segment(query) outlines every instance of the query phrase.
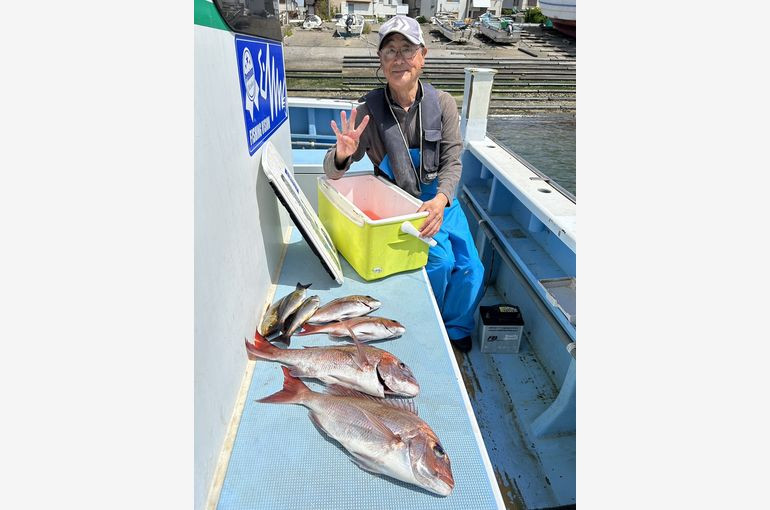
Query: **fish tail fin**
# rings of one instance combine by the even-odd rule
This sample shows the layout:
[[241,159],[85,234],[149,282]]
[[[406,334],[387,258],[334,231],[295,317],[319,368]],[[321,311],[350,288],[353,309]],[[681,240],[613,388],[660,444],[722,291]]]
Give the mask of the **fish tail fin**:
[[248,339],[245,339],[246,349],[250,360],[263,359],[273,359],[276,348],[269,343],[258,331],[255,335],[254,344],[250,343]]
[[297,282],[296,288],[297,290],[301,289],[305,289],[309,288],[312,284],[313,283],[306,284],[308,285],[304,285],[300,282]]
[[308,335],[320,332],[324,326],[323,324],[316,325],[305,323],[302,327],[300,331],[296,333],[299,337],[300,336]]
[[311,391],[301,380],[291,375],[289,369],[283,365],[282,369],[284,374],[284,384],[282,389],[274,394],[255,401],[262,403],[278,403],[283,404],[302,403]]

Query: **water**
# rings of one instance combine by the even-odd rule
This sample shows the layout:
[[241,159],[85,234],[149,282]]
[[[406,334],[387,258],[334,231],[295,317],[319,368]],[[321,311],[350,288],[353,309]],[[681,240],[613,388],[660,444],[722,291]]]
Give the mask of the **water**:
[[501,144],[526,160],[533,166],[576,196],[576,151],[575,134],[576,118],[570,115],[550,115],[546,116],[522,116],[488,117],[487,132]]

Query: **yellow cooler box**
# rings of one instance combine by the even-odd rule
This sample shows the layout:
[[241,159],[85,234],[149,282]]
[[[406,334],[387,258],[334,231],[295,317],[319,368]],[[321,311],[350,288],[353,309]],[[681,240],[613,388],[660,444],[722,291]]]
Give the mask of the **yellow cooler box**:
[[320,219],[338,250],[361,277],[367,280],[379,279],[395,273],[421,268],[427,263],[429,243],[416,236],[416,231],[424,222],[427,211],[416,213],[422,202],[386,180],[370,174],[359,174],[334,180],[322,176],[318,178],[318,210]]

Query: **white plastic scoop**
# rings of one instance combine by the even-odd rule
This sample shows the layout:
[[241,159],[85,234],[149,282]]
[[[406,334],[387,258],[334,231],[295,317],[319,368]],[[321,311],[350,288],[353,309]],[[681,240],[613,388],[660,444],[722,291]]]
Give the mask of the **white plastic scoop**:
[[408,221],[404,221],[401,226],[400,230],[404,233],[409,234],[419,239],[427,244],[432,247],[437,245],[437,242],[431,237],[421,237],[418,230]]

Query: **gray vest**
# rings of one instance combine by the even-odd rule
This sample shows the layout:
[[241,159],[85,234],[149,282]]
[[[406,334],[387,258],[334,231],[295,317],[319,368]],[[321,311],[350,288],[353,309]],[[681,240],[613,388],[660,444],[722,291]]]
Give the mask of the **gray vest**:
[[387,152],[397,185],[418,199],[421,194],[419,182],[427,184],[432,183],[437,175],[439,164],[439,143],[441,139],[441,112],[436,89],[431,85],[420,81],[423,93],[419,106],[421,137],[421,146],[420,169],[414,169],[410,155],[396,119],[389,107],[385,88],[375,89],[364,96],[359,102],[365,102]]

